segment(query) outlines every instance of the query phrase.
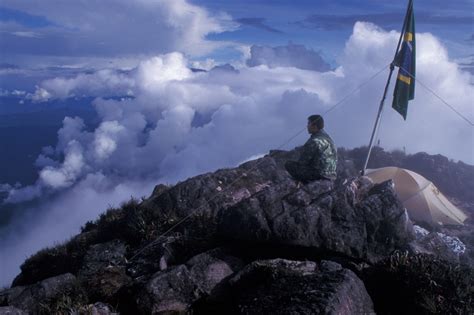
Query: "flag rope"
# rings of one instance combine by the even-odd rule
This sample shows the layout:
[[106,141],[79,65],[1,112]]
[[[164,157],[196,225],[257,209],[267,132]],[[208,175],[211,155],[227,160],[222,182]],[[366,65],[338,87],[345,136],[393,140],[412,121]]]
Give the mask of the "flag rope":
[[[192,211],[187,215],[176,223],[163,233],[159,235],[156,239],[141,249],[128,260],[133,260],[142,253],[146,250],[152,247],[160,242],[165,235],[166,235],[182,224],[199,211],[204,206],[200,206]],[[353,94],[358,91],[376,77],[389,67],[389,65],[386,65],[378,71],[359,85],[348,94],[337,102],[337,103],[324,112],[323,116],[329,113],[342,104]],[[207,205],[208,204],[221,194],[226,191],[232,186],[239,180],[244,176],[242,174],[220,191],[205,201]],[[285,146],[297,137],[307,129],[303,128],[295,134],[282,144],[275,150],[279,150]],[[256,169],[264,160],[258,162],[250,169],[246,172],[250,172]]]
[[412,74],[407,72],[403,67],[399,67],[401,68],[409,74],[411,78],[412,78],[417,82],[423,87],[431,93],[458,115],[458,116],[464,120],[469,124],[474,127],[474,123],[457,110],[440,96],[434,91],[418,79],[413,75]]

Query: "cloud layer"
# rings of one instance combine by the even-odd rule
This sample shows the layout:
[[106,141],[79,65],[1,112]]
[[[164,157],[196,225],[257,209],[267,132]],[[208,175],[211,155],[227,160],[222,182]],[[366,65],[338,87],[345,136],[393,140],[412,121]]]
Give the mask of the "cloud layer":
[[253,67],[261,65],[266,65],[272,68],[277,67],[294,67],[305,70],[321,71],[322,72],[330,70],[330,65],[326,62],[324,60],[318,52],[308,49],[302,45],[290,44],[286,46],[271,47],[254,45],[251,47],[250,56],[246,63],[248,66]]
[[273,33],[279,34],[283,32],[266,24],[266,19],[264,18],[252,18],[246,17],[248,18],[240,18],[236,20],[239,24],[251,26],[268,32]]
[[[203,8],[192,4],[184,0],[163,0],[159,1],[143,0],[136,1],[118,0],[106,0],[93,3],[93,9],[86,1],[63,2],[59,1],[24,1],[4,0],[1,5],[12,12],[18,12],[25,16],[21,19],[0,22],[2,32],[3,54],[45,55],[74,57],[83,56],[99,56],[112,57],[135,55],[146,55],[179,51],[191,54],[204,54],[217,47],[221,43],[205,40],[208,34],[221,32],[237,27],[226,14],[212,15]],[[23,23],[39,17],[45,22],[40,25]]]
[[[328,71],[318,68],[311,70],[301,69],[300,59],[306,58],[308,50],[297,50],[282,64],[274,66],[280,59],[274,56],[263,59],[256,67],[219,67],[206,72],[193,72],[189,70],[190,61],[181,53],[165,54],[143,60],[137,67],[127,72],[99,71],[67,79],[59,78],[45,81],[38,86],[53,99],[79,95],[98,96],[93,103],[101,121],[97,128],[88,130],[80,118],[66,118],[60,130],[56,147],[45,151],[40,158],[42,167],[36,185],[11,190],[8,201],[17,202],[54,192],[53,201],[48,205],[52,210],[50,218],[57,220],[67,228],[33,243],[34,235],[49,224],[48,219],[14,241],[9,237],[9,250],[12,258],[6,257],[11,268],[18,265],[20,258],[43,246],[68,236],[89,218],[104,210],[107,197],[114,202],[126,199],[132,194],[147,194],[155,182],[171,183],[218,168],[234,166],[248,158],[278,147],[305,127],[306,117],[314,113],[323,113],[363,83],[367,84],[351,96],[348,101],[325,116],[327,130],[339,146],[353,147],[367,144],[388,70],[368,83],[367,78],[387,66],[393,56],[399,33],[386,32],[371,24],[357,22],[347,42],[338,69]],[[406,148],[408,152],[427,151],[474,163],[472,148],[465,144],[473,141],[472,128],[463,122],[422,87],[418,85],[415,100],[410,102],[407,122],[389,108],[392,96],[388,97],[379,137],[383,146],[390,148]],[[430,34],[417,34],[418,78],[447,101],[473,119],[472,106],[473,86],[469,83],[472,77],[450,60],[442,44]],[[85,191],[93,195],[86,214],[81,216],[80,197]],[[307,136],[303,134],[285,149],[302,144]],[[1,282],[11,279],[14,272],[12,268]],[[124,98],[105,98],[100,96],[110,96],[114,93]]]
[[[303,20],[296,22],[296,25],[306,28],[314,29],[337,30],[351,27],[355,23],[358,21],[367,21],[381,26],[388,27],[398,26],[403,19],[403,12],[399,13],[385,13],[363,14],[338,15],[330,14],[314,14],[307,17]],[[416,21],[421,24],[444,25],[472,25],[472,16],[466,15],[443,15],[428,13],[422,11],[416,13]]]

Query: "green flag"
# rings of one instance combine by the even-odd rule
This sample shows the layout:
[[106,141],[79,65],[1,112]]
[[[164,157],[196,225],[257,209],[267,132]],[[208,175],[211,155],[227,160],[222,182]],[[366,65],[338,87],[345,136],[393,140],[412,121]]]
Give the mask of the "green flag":
[[406,21],[404,29],[402,46],[395,59],[395,65],[399,67],[399,70],[397,78],[392,106],[395,110],[401,114],[406,121],[408,101],[414,99],[415,85],[415,72],[416,68],[415,57],[416,48],[415,41],[415,31],[413,7],[413,3],[411,0],[407,12]]

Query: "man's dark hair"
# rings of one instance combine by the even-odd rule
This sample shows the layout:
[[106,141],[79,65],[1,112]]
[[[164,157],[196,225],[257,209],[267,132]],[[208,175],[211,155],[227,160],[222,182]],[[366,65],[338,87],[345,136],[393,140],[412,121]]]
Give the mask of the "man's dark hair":
[[312,124],[317,124],[315,125],[319,128],[317,129],[323,129],[324,127],[324,120],[322,116],[320,115],[312,115],[308,117],[308,121]]

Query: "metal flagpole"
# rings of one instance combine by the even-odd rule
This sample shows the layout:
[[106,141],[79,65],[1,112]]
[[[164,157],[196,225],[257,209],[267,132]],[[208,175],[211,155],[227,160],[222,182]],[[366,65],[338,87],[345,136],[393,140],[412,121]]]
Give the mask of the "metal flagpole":
[[[362,175],[365,175],[365,173],[373,146],[373,142],[377,131],[382,113],[385,99],[390,84],[391,78],[394,68],[394,62],[392,61],[388,78],[385,87],[384,91],[383,96],[380,103],[379,108],[374,126],[369,144],[369,148],[364,166],[362,171]],[[409,10],[411,9],[414,0],[409,0],[409,2],[402,29],[393,60],[395,60],[399,50],[402,40],[407,22]]]

